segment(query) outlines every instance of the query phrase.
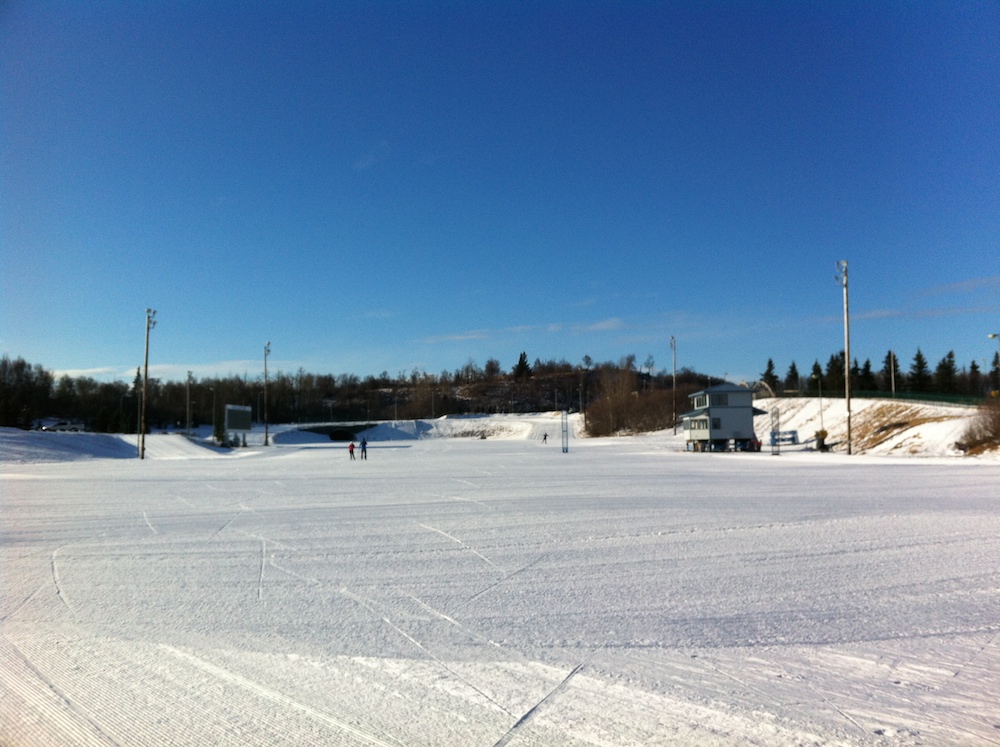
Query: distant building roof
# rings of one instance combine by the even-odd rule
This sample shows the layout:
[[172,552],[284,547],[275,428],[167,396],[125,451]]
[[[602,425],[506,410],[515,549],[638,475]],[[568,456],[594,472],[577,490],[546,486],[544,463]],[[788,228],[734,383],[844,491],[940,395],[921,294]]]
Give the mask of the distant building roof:
[[747,387],[726,382],[721,384],[710,386],[704,389],[689,395],[692,398],[702,394],[723,393],[737,392],[746,393],[752,393],[752,389]]

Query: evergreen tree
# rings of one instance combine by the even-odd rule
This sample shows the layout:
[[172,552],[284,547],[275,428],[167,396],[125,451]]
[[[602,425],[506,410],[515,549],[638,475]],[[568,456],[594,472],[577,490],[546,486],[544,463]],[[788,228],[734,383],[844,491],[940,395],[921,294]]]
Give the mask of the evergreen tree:
[[769,358],[767,362],[766,369],[761,375],[761,380],[770,388],[772,392],[777,393],[779,380],[775,372],[775,367],[773,359]]
[[808,391],[811,393],[817,393],[822,385],[826,382],[822,381],[824,377],[822,368],[817,359],[812,366],[811,373],[808,383]]
[[931,383],[931,377],[928,365],[925,357],[919,347],[918,348],[911,365],[908,378],[909,388],[910,391],[920,393],[929,391]]
[[881,381],[880,388],[885,391],[891,391],[902,388],[905,383],[899,368],[898,358],[893,351],[889,350],[885,356],[880,374]]
[[795,362],[793,361],[790,365],[785,377],[784,384],[785,389],[797,391],[801,388],[800,375]]
[[994,354],[989,375],[990,385],[990,392],[1000,392],[1000,350]]
[[978,396],[982,394],[983,382],[982,373],[977,363],[974,359],[970,364],[968,371],[965,377],[965,384],[963,390],[965,394],[973,396]]
[[831,392],[844,390],[845,376],[845,353],[842,351],[837,354],[831,355],[826,367],[826,371],[823,383],[825,388]]
[[947,355],[939,362],[935,370],[933,382],[935,388],[938,393],[951,394],[957,392],[957,366],[954,351],[949,351]]
[[528,362],[526,352],[522,352],[519,357],[518,361],[512,372],[515,379],[525,379],[530,377],[532,373],[532,369]]
[[878,389],[877,378],[873,370],[870,359],[866,359],[864,365],[862,366],[858,375],[857,384],[859,390],[864,391],[875,391]]

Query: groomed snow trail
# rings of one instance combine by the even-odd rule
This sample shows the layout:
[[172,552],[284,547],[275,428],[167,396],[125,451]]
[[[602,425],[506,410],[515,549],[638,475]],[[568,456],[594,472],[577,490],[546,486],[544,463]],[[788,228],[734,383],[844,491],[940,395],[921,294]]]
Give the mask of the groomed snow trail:
[[619,745],[1000,745],[1000,542],[1000,465],[809,454],[686,454],[670,438],[575,440],[567,455],[551,441],[456,439],[370,443],[368,462],[350,462],[339,445],[317,443],[248,451],[238,458],[164,448],[167,459],[0,463],[3,491],[0,557],[0,744],[21,745]]

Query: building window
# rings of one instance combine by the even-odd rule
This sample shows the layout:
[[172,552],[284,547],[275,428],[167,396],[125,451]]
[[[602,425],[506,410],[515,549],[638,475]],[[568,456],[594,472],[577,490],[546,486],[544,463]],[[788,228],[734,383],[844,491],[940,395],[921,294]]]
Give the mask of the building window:
[[706,407],[708,404],[708,397],[705,395],[700,395],[694,399],[694,409],[700,409]]
[[712,406],[728,406],[728,394],[712,394],[711,397],[711,402]]
[[721,429],[721,419],[719,418],[712,418],[712,428],[716,430]]

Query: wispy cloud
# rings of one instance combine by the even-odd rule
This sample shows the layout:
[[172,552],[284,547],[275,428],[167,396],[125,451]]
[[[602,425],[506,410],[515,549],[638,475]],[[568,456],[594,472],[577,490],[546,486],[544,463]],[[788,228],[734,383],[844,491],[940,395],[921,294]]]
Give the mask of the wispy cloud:
[[1000,312],[1000,305],[986,305],[971,307],[946,307],[915,309],[878,309],[851,313],[851,320],[914,319],[935,318],[955,316],[988,314]]
[[128,372],[116,367],[97,367],[99,368],[75,369],[64,369],[52,371],[53,376],[57,379],[66,376],[73,378],[90,378],[102,381],[112,381],[121,379],[134,377],[135,371],[133,368]]
[[625,323],[620,317],[613,317],[589,324],[585,325],[579,325],[573,328],[576,332],[581,333],[610,332],[622,330],[626,327]]
[[983,290],[1000,290],[1000,275],[975,278],[958,282],[934,286],[925,290],[922,294],[927,296],[938,295],[967,294]]
[[485,340],[489,339],[493,336],[489,331],[483,330],[472,330],[468,331],[427,337],[422,340],[425,344],[436,344],[474,340]]
[[[178,363],[158,363],[149,365],[149,378],[164,381],[184,381],[190,371],[195,380],[247,375],[251,380],[263,376],[263,359],[245,359],[192,364]],[[104,382],[123,381],[131,384],[136,375],[136,367],[107,367],[81,369],[62,369],[53,371],[53,375],[58,379],[64,375],[74,378],[90,378]],[[270,372],[287,371],[294,371],[304,365],[301,361],[281,361],[270,359],[268,364]]]

